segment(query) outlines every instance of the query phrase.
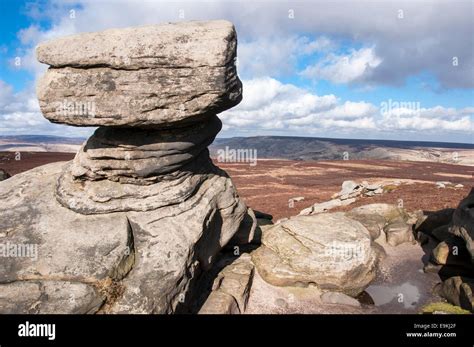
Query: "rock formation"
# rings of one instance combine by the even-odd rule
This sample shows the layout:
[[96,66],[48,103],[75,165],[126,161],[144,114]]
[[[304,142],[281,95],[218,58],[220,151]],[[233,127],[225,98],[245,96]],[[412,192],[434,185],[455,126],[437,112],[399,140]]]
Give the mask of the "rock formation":
[[278,286],[306,287],[312,285],[324,290],[339,291],[352,296],[358,295],[375,277],[377,257],[368,231],[363,225],[356,221],[345,217],[343,213],[327,213],[308,216],[295,216],[264,231],[262,238],[262,246],[252,253],[252,258],[261,277],[269,283]]
[[215,256],[231,239],[244,242],[253,235],[255,218],[239,198],[229,177],[211,162],[207,148],[222,127],[216,114],[238,104],[241,99],[242,86],[236,72],[235,62],[237,41],[233,25],[225,20],[160,25],[103,31],[66,37],[41,44],[37,50],[38,60],[51,66],[38,83],[37,92],[43,115],[52,122],[80,126],[100,126],[82,147],[72,162],[49,164],[15,176],[0,184],[0,196],[4,203],[0,208],[1,242],[16,248],[30,243],[33,256],[6,257],[0,266],[0,312],[32,312],[93,313],[98,311],[117,313],[170,313],[186,306],[193,296],[191,288],[194,281],[213,264]]

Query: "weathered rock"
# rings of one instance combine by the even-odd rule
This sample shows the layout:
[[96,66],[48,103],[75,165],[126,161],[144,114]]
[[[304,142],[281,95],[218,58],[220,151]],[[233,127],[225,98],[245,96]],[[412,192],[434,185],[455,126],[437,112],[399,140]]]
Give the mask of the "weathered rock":
[[447,261],[450,251],[449,247],[447,243],[443,241],[438,244],[432,251],[431,257],[435,262],[436,263],[440,265],[444,265],[448,262]]
[[414,238],[411,229],[411,225],[407,223],[408,216],[405,210],[394,205],[384,204],[370,204],[357,207],[346,213],[348,217],[356,220],[363,224],[368,229],[373,240],[376,240],[380,235],[381,231],[385,232],[387,243],[392,246],[398,246],[400,243],[413,241]]
[[46,280],[34,280],[30,281],[20,281],[0,284],[0,308],[2,314],[66,314],[70,313],[77,314],[88,314],[97,312],[104,302],[106,298],[98,293],[97,289],[91,285],[85,283],[64,281]]
[[239,309],[238,304],[234,297],[222,291],[213,291],[211,293],[199,312],[199,314],[239,314],[241,313]]
[[90,282],[104,279],[108,276],[119,280],[128,272],[133,261],[133,237],[126,215],[121,213],[105,216],[98,215],[88,216],[79,215],[61,206],[54,197],[54,186],[57,178],[65,164],[54,162],[14,176],[8,180],[0,183],[0,199],[4,202],[0,208],[1,243],[5,252],[8,245],[15,247],[32,245],[37,252],[31,256],[5,256],[0,263],[0,283],[7,283],[15,281],[40,280],[60,280]]
[[306,199],[302,196],[299,196],[291,198],[288,200],[295,202],[300,202],[305,200]]
[[257,220],[254,213],[252,209],[248,208],[243,220],[242,221],[239,228],[230,241],[229,240],[228,246],[234,247],[236,246],[252,244],[259,244],[261,240],[261,231],[258,231],[258,225]]
[[474,289],[474,279],[459,276],[455,276],[448,279],[443,282],[440,287],[439,294],[444,298],[450,303],[457,306],[470,311],[473,311],[474,299],[472,293]]
[[412,229],[412,225],[406,223],[406,221],[401,217],[399,217],[393,220],[392,220],[384,227],[384,231],[386,235],[387,243],[392,246],[397,246],[403,243],[408,242],[414,242],[414,235]]
[[343,182],[341,187],[341,191],[338,193],[340,196],[347,195],[352,193],[359,188],[360,188],[360,185],[353,181],[348,180]]
[[333,199],[325,202],[319,203],[317,203],[307,208],[302,210],[299,214],[300,215],[309,215],[316,214],[329,211],[331,209],[341,206],[346,206],[355,202],[355,198],[351,198],[350,200],[349,198],[344,200],[338,199]]
[[[55,122],[77,125],[103,125],[95,133],[83,146],[72,162],[48,165],[16,176],[0,184],[0,197],[4,203],[0,208],[0,241],[15,245],[30,243],[38,246],[37,258],[10,256],[0,263],[0,285],[4,288],[4,297],[0,296],[0,313],[10,312],[13,305],[36,312],[84,313],[98,311],[108,313],[169,313],[186,311],[201,274],[210,269],[218,254],[233,238],[241,243],[250,243],[255,234],[256,218],[239,198],[233,185],[226,173],[213,165],[207,148],[221,128],[221,123],[215,114],[238,103],[241,98],[241,85],[235,70],[236,36],[232,23],[215,21],[111,30],[100,33],[83,34],[52,41],[38,47],[38,58],[52,66],[38,84],[40,105],[45,117]],[[221,286],[236,296],[238,309],[245,309],[245,293],[232,292],[233,276]],[[70,292],[75,295],[73,302],[57,307],[46,301],[50,291],[60,305]],[[83,102],[78,115],[67,108]],[[29,308],[36,297],[39,301],[38,308]],[[24,297],[12,293],[25,289]]]
[[127,213],[135,238],[137,262],[133,270],[122,282],[125,289],[123,294],[110,311],[116,313],[170,313],[175,311],[179,305],[188,301],[190,283],[198,278],[202,271],[209,270],[217,254],[230,240],[240,227],[247,211],[246,206],[237,198],[233,189],[228,189],[229,178],[216,176],[203,182],[199,189],[191,199],[178,205],[164,207],[148,212],[131,212]]
[[376,214],[384,217],[386,221],[390,221],[395,219],[401,216],[404,218],[408,218],[405,210],[404,209],[392,204],[376,203],[374,204],[370,204],[357,207],[351,210],[352,213],[359,214]]
[[380,235],[383,229],[386,224],[386,220],[382,215],[375,213],[369,212],[371,211],[358,209],[356,208],[347,213],[346,212],[346,216],[352,219],[356,220],[366,227],[370,234],[372,239],[373,240],[377,239]]
[[114,128],[100,127],[95,132],[86,142],[78,152],[71,168],[71,173],[74,179],[95,181],[108,180],[121,183],[129,183],[137,185],[147,185],[170,179],[166,175],[178,170],[181,172],[185,171],[198,170],[188,164],[195,160],[203,153],[207,156],[207,146],[210,145],[221,128],[221,121],[214,115],[206,121],[181,128],[175,128],[157,131],[129,128]]
[[469,252],[471,256],[471,260],[474,264],[474,187],[468,196],[460,202],[459,206],[456,209],[453,214],[453,216],[449,231],[455,235],[462,238],[465,241],[466,247]]
[[84,126],[111,126],[162,127],[181,122],[198,121],[237,105],[241,100],[241,83],[237,75],[235,64],[237,39],[233,25],[226,21],[210,21],[206,22],[191,22],[109,30],[96,33],[85,33],[53,40],[39,45],[37,49],[38,60],[52,66],[38,82],[37,93],[44,116],[52,122]]
[[[2,229],[2,244],[37,244],[37,259],[30,257],[6,257],[0,265],[0,283],[4,284],[12,282],[19,283],[35,280],[41,285],[45,281],[78,282],[94,285],[108,278],[120,281],[124,293],[111,304],[108,312],[147,313],[160,313],[173,312],[180,301],[181,296],[187,296],[187,286],[199,272],[207,269],[217,253],[232,237],[239,227],[248,209],[236,197],[234,189],[228,189],[229,178],[218,176],[206,180],[189,201],[147,212],[82,215],[63,207],[54,199],[54,185],[65,163],[54,163],[20,174],[0,184],[0,197],[7,203],[0,213]],[[77,297],[78,302],[86,301],[92,303],[98,302],[101,297],[83,289],[76,291],[87,298]],[[68,313],[81,311],[75,305]],[[9,298],[13,302],[23,298]]]
[[458,237],[451,235],[451,236],[438,244],[432,251],[431,255],[431,259],[436,263],[440,265],[447,265],[460,266],[474,269],[470,261],[470,256],[466,249],[462,239]]
[[454,209],[449,208],[438,211],[426,214],[421,213],[418,220],[416,224],[415,231],[422,231],[430,235],[435,228],[440,227],[444,225],[450,224],[454,211]]
[[355,299],[343,293],[337,292],[326,292],[321,295],[321,300],[323,303],[330,304],[346,305],[350,306],[359,307],[361,306],[358,300]]
[[134,250],[133,237],[126,215],[121,213],[105,216],[96,215],[92,216],[79,215],[61,206],[54,197],[54,184],[65,163],[53,163],[16,175],[7,181],[0,182],[0,198],[4,203],[0,208],[0,238],[2,258],[0,265],[0,284],[3,300],[0,300],[0,313],[7,313],[84,313],[96,311],[105,299],[92,287],[106,279],[121,280],[130,270],[134,262]]
[[369,231],[373,240],[377,239],[380,235],[381,231],[383,230],[386,236],[387,243],[392,246],[396,246],[404,242],[412,242],[414,238],[412,230],[412,225],[408,223],[409,217],[405,210],[394,205],[386,204],[370,204],[355,208],[346,214],[348,217],[356,220],[363,224]]
[[[244,313],[247,305],[254,274],[254,266],[251,261],[250,254],[243,254],[229,265],[224,268],[218,275],[213,284],[212,291],[210,295],[204,304],[199,313],[203,314],[216,313],[220,314],[229,313],[235,314],[238,313]],[[234,302],[238,303],[236,308]],[[228,299],[230,296],[233,300]]]
[[[56,190],[56,197],[62,205],[79,213],[86,214],[95,214],[130,211],[148,211],[171,205],[175,205],[190,199],[203,182],[215,171],[214,177],[218,175],[209,158],[204,155],[188,165],[197,169],[182,171],[176,171],[164,178],[160,181],[151,185],[139,185],[117,182],[109,180],[94,181],[75,179],[73,175],[74,163],[68,164],[58,179]],[[229,181],[229,190],[232,185]]]
[[374,278],[375,272],[376,255],[371,246],[371,241],[369,232],[362,224],[346,217],[341,213],[331,213],[308,216],[297,216],[275,225],[264,233],[262,239],[262,246],[252,253],[252,258],[261,276],[266,282],[278,286],[307,286],[313,283],[322,289],[342,292],[354,296],[361,292],[370,282]]

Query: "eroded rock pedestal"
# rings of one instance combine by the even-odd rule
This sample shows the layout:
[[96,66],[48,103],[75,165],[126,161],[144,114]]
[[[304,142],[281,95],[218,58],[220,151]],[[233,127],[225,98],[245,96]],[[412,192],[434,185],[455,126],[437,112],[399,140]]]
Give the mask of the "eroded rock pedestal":
[[217,253],[232,240],[244,240],[252,236],[255,218],[239,198],[229,176],[211,163],[207,148],[222,127],[216,114],[237,104],[241,99],[241,84],[235,70],[236,36],[232,23],[223,21],[174,24],[124,29],[77,35],[48,42],[37,47],[38,60],[51,66],[38,85],[38,95],[43,113],[50,121],[79,126],[100,126],[82,147],[72,162],[49,164],[18,175],[0,184],[0,197],[3,203],[0,207],[1,243],[17,250],[24,245],[31,245],[32,254],[5,257],[0,264],[0,313],[93,313],[97,311],[119,313],[171,313],[188,304],[193,295],[190,289],[194,280],[211,266]]

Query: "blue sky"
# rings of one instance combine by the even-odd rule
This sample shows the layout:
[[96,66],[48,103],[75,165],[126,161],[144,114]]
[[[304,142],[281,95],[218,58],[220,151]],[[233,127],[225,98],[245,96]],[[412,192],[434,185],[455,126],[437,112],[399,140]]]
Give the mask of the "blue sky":
[[[341,1],[303,1],[299,2],[265,1],[241,3],[234,1],[181,2],[120,0],[39,1],[27,2],[11,0],[1,0],[0,71],[0,134],[52,134],[70,136],[87,136],[92,130],[50,124],[41,116],[34,91],[35,82],[47,68],[35,60],[34,47],[42,41],[66,35],[109,28],[161,23],[166,21],[228,19],[235,24],[239,39],[239,73],[244,85],[244,99],[240,105],[220,115],[225,125],[220,136],[287,135],[463,142],[473,143],[474,105],[474,72],[473,3],[469,1]],[[390,102],[392,108],[382,113],[382,106]],[[20,66],[13,64],[19,59]]]

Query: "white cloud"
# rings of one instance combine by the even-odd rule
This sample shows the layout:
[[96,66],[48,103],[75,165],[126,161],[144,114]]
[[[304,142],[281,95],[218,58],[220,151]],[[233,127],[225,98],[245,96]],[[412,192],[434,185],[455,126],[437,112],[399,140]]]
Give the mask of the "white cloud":
[[458,109],[439,106],[415,109],[405,108],[391,108],[388,112],[370,103],[362,101],[348,101],[342,102],[334,95],[326,95],[320,96],[310,91],[295,86],[291,84],[284,84],[272,78],[267,77],[244,81],[244,97],[242,103],[236,107],[221,114],[225,126],[223,130],[224,134],[228,136],[236,131],[254,135],[271,130],[288,134],[306,134],[322,136],[326,135],[330,132],[345,135],[357,135],[361,137],[371,137],[378,136],[382,138],[388,134],[401,134],[408,132],[430,133],[434,135],[446,132],[452,132],[469,136],[473,130],[473,108],[466,108]]
[[302,75],[312,78],[328,80],[335,83],[348,83],[361,80],[371,74],[374,69],[383,61],[375,54],[373,46],[372,48],[362,48],[358,50],[352,50],[348,55],[340,55],[330,54],[324,59],[311,66],[309,66],[302,71]]
[[295,129],[299,127],[320,128],[328,129],[333,128],[374,128],[374,121],[372,116],[376,114],[377,108],[369,103],[348,101],[341,104],[336,96],[331,94],[320,96],[307,90],[297,87],[291,84],[284,84],[272,78],[267,77],[244,81],[244,95],[242,103],[236,107],[219,115],[227,126],[225,130],[236,128],[249,128],[255,131],[259,129],[273,129],[277,130],[288,129]]
[[[45,33],[34,28],[25,28],[21,38],[27,43],[78,32],[102,30],[107,28],[151,24],[169,21],[180,21],[179,14],[184,12],[184,20],[228,19],[235,23],[242,46],[239,51],[243,73],[245,68],[256,74],[245,78],[268,75],[275,77],[280,73],[294,69],[297,56],[333,48],[332,37],[367,47],[345,56],[335,55],[329,56],[325,66],[315,66],[315,72],[319,71],[328,79],[341,82],[357,80],[373,69],[366,79],[371,82],[391,85],[403,83],[407,77],[429,71],[439,80],[441,87],[473,87],[474,52],[471,45],[466,43],[472,34],[472,1],[425,1],[421,3],[403,2],[387,0],[382,5],[377,1],[343,1],[329,2],[325,0],[302,1],[290,4],[295,16],[292,20],[288,15],[289,3],[274,1],[247,2],[223,1],[147,1],[101,1],[80,0],[76,1],[52,1],[50,5],[41,7],[41,13],[54,23]],[[33,17],[39,17],[35,6],[29,6]],[[76,8],[75,18],[70,18],[69,13],[70,8]],[[454,56],[460,61],[456,67],[450,62]],[[399,9],[403,9],[403,19],[399,18]],[[30,53],[27,65],[32,64]],[[308,39],[315,36],[316,40]],[[322,32],[325,36],[320,38]]]
[[296,65],[299,58],[319,52],[326,52],[334,47],[335,43],[326,37],[321,36],[314,40],[304,36],[291,35],[282,37],[278,36],[274,37],[258,37],[251,40],[240,40],[238,47],[239,73],[245,77],[250,76],[251,78],[271,75],[274,77],[296,73]]
[[386,112],[382,112],[382,119],[380,123],[381,129],[396,131],[404,130],[415,131],[430,131],[438,133],[444,131],[456,132],[470,134],[474,134],[474,123],[472,119],[474,112],[473,107],[459,109],[451,108],[445,108],[439,105],[431,108],[394,108]]

